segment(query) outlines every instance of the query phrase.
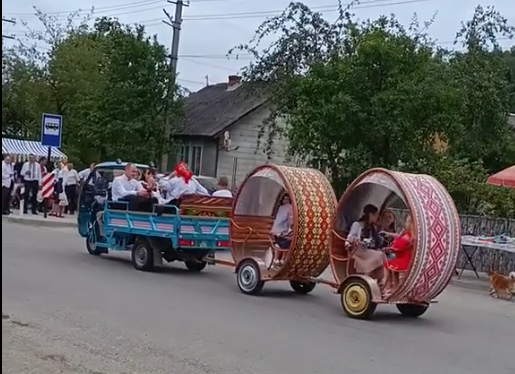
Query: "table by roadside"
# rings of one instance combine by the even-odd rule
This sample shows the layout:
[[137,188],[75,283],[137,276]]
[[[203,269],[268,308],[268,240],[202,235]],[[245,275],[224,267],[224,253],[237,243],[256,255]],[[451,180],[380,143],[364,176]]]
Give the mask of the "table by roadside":
[[11,215],[7,216],[2,216],[2,219],[14,223],[32,226],[55,227],[66,227],[75,228],[77,225],[77,216],[66,216],[63,218],[58,218],[49,216],[45,219],[43,213],[39,213],[38,215],[28,214],[22,214],[16,209]]
[[458,261],[458,268],[463,269],[468,269],[474,271],[485,273],[492,270],[497,270],[503,274],[507,274],[515,270],[515,242],[512,237],[505,243],[496,243],[489,241],[483,240],[478,237],[472,236],[462,236],[461,246],[462,245],[460,257]]

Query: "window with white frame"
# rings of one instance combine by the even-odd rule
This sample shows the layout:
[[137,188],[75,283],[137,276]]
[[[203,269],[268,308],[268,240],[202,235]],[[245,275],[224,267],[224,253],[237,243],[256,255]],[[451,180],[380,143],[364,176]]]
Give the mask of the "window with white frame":
[[188,168],[192,171],[194,175],[201,175],[202,151],[202,145],[197,145],[185,144],[180,146],[178,151],[177,158],[177,162],[185,162],[188,166]]

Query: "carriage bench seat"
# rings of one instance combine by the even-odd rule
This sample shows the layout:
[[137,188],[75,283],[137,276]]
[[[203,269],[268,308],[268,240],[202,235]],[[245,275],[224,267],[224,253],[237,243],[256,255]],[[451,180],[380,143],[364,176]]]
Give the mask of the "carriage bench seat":
[[270,234],[274,221],[274,217],[262,216],[233,216],[231,224],[231,241],[243,250],[262,251],[267,251],[272,244]]

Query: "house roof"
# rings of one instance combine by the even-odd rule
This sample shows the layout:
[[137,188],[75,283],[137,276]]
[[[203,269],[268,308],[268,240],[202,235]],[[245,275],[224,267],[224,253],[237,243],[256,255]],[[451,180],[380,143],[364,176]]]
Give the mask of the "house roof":
[[511,126],[515,128],[515,115],[514,113],[510,113],[508,118],[508,122]]
[[207,136],[211,137],[220,133],[240,119],[265,103],[266,99],[261,95],[257,95],[248,83],[240,84],[235,88],[228,90],[228,83],[221,83],[214,85],[208,86],[188,96],[185,100],[184,115],[179,125],[178,135],[203,136]]

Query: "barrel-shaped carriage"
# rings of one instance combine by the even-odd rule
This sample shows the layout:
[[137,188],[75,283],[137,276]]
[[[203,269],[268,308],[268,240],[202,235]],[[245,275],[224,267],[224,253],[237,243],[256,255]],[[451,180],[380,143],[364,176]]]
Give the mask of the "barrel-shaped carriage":
[[[329,251],[333,221],[336,209],[336,198],[329,182],[322,173],[314,169],[269,165],[265,165],[255,169],[242,184],[233,204],[232,218],[230,226],[230,234],[233,257],[236,265],[237,283],[242,292],[248,294],[258,294],[266,281],[289,280],[295,292],[308,293],[315,287],[315,279],[329,266]],[[292,209],[290,243],[286,249],[278,247],[271,236],[272,230],[281,199],[286,193],[290,198]],[[274,259],[278,256],[284,257],[284,262],[274,267]]]
[[[329,182],[323,174],[314,169],[269,165],[265,165],[255,169],[242,184],[234,202],[230,227],[230,236],[238,286],[242,293],[254,295],[260,292],[267,281],[289,281],[295,292],[307,294],[319,283],[329,284],[340,294],[343,309],[348,316],[362,319],[371,317],[377,305],[383,303],[395,304],[402,314],[415,317],[423,314],[431,303],[444,289],[451,279],[460,248],[460,232],[459,219],[453,201],[443,186],[431,176],[401,173],[382,169],[371,169],[360,176],[351,184],[338,203]],[[393,206],[406,212],[411,218],[412,237],[410,243],[411,258],[406,269],[396,271],[387,267],[389,248],[365,249],[363,241],[349,239],[350,226],[362,216],[363,207],[376,206],[379,213]],[[290,199],[292,215],[288,246],[281,246],[273,231],[281,201],[286,194]],[[369,273],[360,270],[358,253],[384,258],[385,267],[381,259],[377,270]],[[334,280],[323,279],[319,277],[330,264]],[[274,261],[278,256],[284,260],[278,264]]]
[[[385,303],[395,304],[401,313],[408,316],[416,317],[424,314],[429,305],[445,288],[453,275],[460,247],[460,228],[459,217],[452,199],[444,187],[433,177],[426,175],[401,173],[382,169],[371,169],[360,176],[350,185],[340,200],[334,220],[334,228],[330,250],[331,266],[341,298],[342,306],[347,315],[356,318],[370,318],[378,304]],[[356,264],[358,259],[354,252],[359,249],[360,243],[350,242],[347,237],[350,224],[359,219],[366,205],[376,206],[381,213],[393,206],[409,215],[413,235],[410,249],[412,254],[406,270],[396,271],[385,267],[383,272],[392,272],[386,284],[380,284],[385,274],[377,276],[360,273]],[[402,281],[393,283],[392,279],[400,277]]]

